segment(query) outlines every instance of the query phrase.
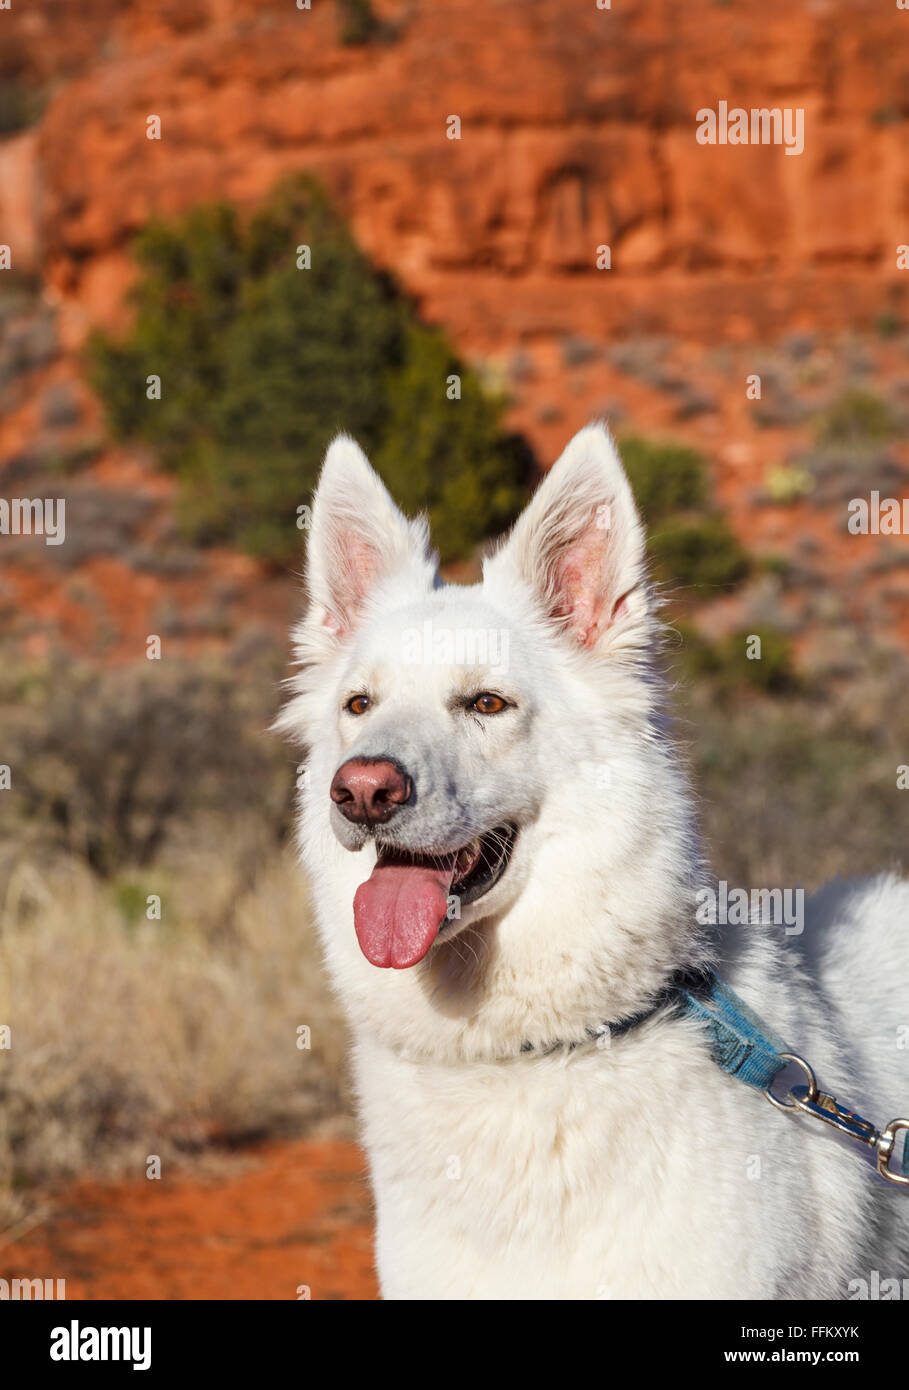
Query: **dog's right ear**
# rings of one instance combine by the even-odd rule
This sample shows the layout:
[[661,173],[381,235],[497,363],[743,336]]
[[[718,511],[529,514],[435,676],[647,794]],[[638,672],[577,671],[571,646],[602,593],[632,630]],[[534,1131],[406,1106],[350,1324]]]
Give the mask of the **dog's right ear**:
[[327,452],[313,501],[307,552],[306,575],[309,605],[304,624],[314,636],[314,629],[333,639],[342,640],[356,629],[370,598],[382,584],[394,578],[405,578],[410,588],[431,586],[436,568],[428,549],[428,526],[425,520],[409,521],[400,511],[359,446],[346,434],[334,438]]

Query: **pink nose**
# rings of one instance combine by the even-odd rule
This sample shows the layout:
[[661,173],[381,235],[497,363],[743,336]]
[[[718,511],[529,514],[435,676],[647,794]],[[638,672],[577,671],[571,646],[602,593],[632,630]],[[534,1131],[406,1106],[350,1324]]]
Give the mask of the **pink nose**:
[[411,780],[403,770],[389,760],[351,759],[343,764],[335,774],[330,789],[331,798],[345,818],[356,824],[376,824],[386,822],[410,799],[412,791]]

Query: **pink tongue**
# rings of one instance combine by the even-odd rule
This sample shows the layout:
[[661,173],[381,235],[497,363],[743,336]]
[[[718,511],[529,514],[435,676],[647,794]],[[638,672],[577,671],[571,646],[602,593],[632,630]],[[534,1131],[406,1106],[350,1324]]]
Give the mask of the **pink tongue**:
[[449,869],[395,861],[391,858],[378,861],[369,879],[358,888],[354,900],[354,920],[358,941],[365,956],[374,966],[401,969],[414,965],[424,957],[432,945],[447,914],[449,892],[454,871],[454,862]]

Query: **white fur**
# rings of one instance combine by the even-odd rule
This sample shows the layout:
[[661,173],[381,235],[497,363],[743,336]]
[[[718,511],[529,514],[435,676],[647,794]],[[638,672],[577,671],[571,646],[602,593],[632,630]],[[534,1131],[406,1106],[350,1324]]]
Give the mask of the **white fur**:
[[[329,970],[351,1021],[362,1125],[377,1201],[377,1262],[385,1298],[845,1297],[853,1279],[909,1275],[909,1194],[881,1181],[857,1148],[806,1117],[780,1114],[757,1092],[719,1071],[693,1021],[661,1014],[602,1048],[584,1031],[643,1009],[677,966],[716,955],[720,974],[815,1068],[822,1084],[880,1125],[909,1108],[909,1070],[897,1031],[909,1023],[909,885],[893,877],[830,887],[808,904],[803,938],[786,937],[779,928],[732,927],[716,942],[695,922],[694,892],[704,882],[689,793],[666,733],[654,655],[660,629],[644,571],[644,536],[618,456],[605,430],[593,426],[575,437],[476,587],[438,586],[423,524],[405,521],[353,441],[341,437],[329,450],[316,498],[308,558],[309,608],[295,635],[300,668],[280,725],[307,744],[309,777],[301,796],[299,836]],[[503,878],[410,970],[377,970],[360,952],[353,927],[352,898],[376,862],[372,842],[354,853],[327,795],[332,776],[347,756],[392,754],[413,773],[422,796],[400,833],[409,848],[447,851],[509,819],[521,829]],[[497,683],[517,707],[482,721],[452,707],[452,695],[487,688],[487,671],[401,661],[404,636],[427,621],[448,629],[508,631],[509,671]],[[369,712],[356,719],[342,709],[346,697],[365,686],[373,695]],[[520,1053],[522,1042],[582,1044],[545,1055]]]

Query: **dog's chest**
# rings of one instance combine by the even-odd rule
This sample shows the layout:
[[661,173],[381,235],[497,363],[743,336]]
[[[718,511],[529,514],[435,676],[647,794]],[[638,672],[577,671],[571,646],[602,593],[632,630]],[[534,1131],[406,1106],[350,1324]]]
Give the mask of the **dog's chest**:
[[[710,1117],[713,1071],[696,1053],[668,1085],[636,1065],[612,1066],[593,1050],[567,1058],[459,1068],[408,1064],[375,1047],[360,1045],[357,1066],[362,1115],[377,1201],[377,1256],[385,1297],[630,1297],[700,1295],[729,1296],[729,1230],[759,1221],[758,1210],[776,1183],[748,1184],[747,1166],[758,1139],[749,1132],[748,1114]],[[760,1256],[735,1271],[735,1292],[764,1287]],[[747,1199],[744,1216],[734,1208],[741,1196]]]

